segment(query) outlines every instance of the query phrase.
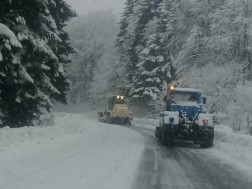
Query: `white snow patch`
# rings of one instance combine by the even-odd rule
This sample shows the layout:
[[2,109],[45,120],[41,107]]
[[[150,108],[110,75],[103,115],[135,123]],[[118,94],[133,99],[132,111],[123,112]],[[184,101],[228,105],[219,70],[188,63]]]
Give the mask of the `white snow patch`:
[[8,39],[10,44],[15,47],[22,48],[22,46],[20,42],[18,40],[13,32],[5,25],[1,23],[0,24],[0,38],[5,37]]
[[219,151],[226,155],[230,158],[246,166],[252,167],[252,136],[251,136],[244,134],[234,133],[230,127],[223,125],[216,125],[215,128],[215,136],[214,149]]

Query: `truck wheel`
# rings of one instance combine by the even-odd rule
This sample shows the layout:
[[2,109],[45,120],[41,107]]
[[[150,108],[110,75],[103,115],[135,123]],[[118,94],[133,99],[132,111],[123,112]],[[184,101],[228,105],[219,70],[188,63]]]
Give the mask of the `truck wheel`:
[[155,137],[159,138],[160,134],[160,127],[156,127],[155,132]]
[[160,130],[159,133],[158,138],[161,143],[162,140],[162,135]]
[[173,136],[170,136],[169,139],[169,143],[172,148],[174,145],[174,140]]
[[166,131],[163,131],[162,129],[161,136],[161,142],[163,146],[166,146],[167,144],[167,136]]
[[205,142],[205,143],[200,144],[200,147],[203,148],[208,148],[212,147],[212,144],[210,143]]
[[167,130],[165,131],[162,130],[161,135],[161,141],[162,145],[166,146],[168,145],[172,147],[173,145],[174,147],[174,139],[173,134],[172,132]]
[[126,119],[125,121],[125,125],[131,126],[131,120],[130,119]]
[[107,116],[107,123],[112,123],[111,116],[109,113]]
[[213,145],[213,140],[212,139],[206,143],[206,148],[211,148]]
[[202,148],[211,148],[213,145],[213,137],[212,136],[207,138],[206,139],[202,144],[200,144],[201,149]]

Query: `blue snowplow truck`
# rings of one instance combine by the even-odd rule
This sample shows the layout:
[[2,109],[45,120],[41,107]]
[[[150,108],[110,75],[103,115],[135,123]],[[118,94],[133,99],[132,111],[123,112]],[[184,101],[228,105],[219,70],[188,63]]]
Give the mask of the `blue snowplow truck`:
[[168,86],[167,94],[164,99],[166,103],[166,110],[160,113],[160,118],[159,125],[155,131],[155,136],[158,137],[162,145],[168,145],[173,146],[175,140],[181,140],[192,141],[196,144],[200,144],[201,147],[206,148],[212,147],[214,138],[214,131],[213,118],[212,114],[206,113],[205,110],[206,98],[202,96],[201,90],[189,88],[176,88],[172,86]]

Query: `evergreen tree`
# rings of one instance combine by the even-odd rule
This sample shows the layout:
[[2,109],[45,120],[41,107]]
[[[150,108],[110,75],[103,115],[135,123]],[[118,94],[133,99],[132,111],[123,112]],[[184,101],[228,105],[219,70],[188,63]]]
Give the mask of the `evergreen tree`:
[[172,80],[173,74],[172,59],[173,59],[171,51],[175,47],[176,19],[176,8],[179,1],[167,0],[158,0],[156,1],[140,0],[138,1],[128,1],[126,5],[127,5],[121,21],[121,30],[118,36],[119,46],[122,49],[121,54],[122,59],[127,65],[127,73],[129,82],[131,86],[131,95],[135,101],[142,102],[148,104],[151,99],[155,101],[163,89],[164,85]]
[[118,36],[118,43],[121,50],[121,61],[123,61],[127,64],[126,68],[127,70],[127,74],[129,82],[132,86],[131,87],[131,95],[135,97],[134,91],[137,87],[135,86],[140,79],[140,70],[136,66],[139,62],[139,53],[143,50],[144,46],[144,31],[146,26],[150,20],[154,17],[157,6],[159,2],[154,1],[142,0],[137,1],[127,1],[126,8],[121,21],[121,30]]
[[136,58],[136,53],[134,47],[134,42],[136,37],[135,34],[135,29],[136,31],[138,17],[137,12],[137,8],[139,5],[139,0],[127,0],[125,4],[125,9],[120,22],[120,30],[118,36],[117,42],[117,46],[121,55],[120,57],[120,61],[124,63],[127,71],[127,77],[130,82],[132,81],[134,67],[136,63],[135,56]]
[[[63,0],[30,0],[24,1],[18,0],[14,1],[4,0],[0,4],[0,23],[4,24],[12,31],[14,35],[22,45],[17,48],[12,44],[6,45],[1,50],[3,57],[0,69],[2,73],[0,86],[1,90],[1,109],[3,113],[2,119],[4,124],[16,127],[26,125],[32,125],[34,119],[38,119],[43,112],[44,107],[48,112],[53,106],[51,100],[54,99],[66,103],[66,97],[70,88],[70,82],[66,77],[64,73],[64,65],[66,62],[63,57],[73,51],[68,39],[68,35],[63,30],[66,21],[75,16],[75,14]],[[5,44],[7,44],[5,39]]]
[[174,79],[174,73],[172,63],[172,56],[171,52],[174,47],[175,40],[176,20],[175,14],[177,2],[168,0],[163,2],[160,1],[152,12],[154,13],[154,16],[145,27],[143,40],[144,42],[144,49],[138,54],[139,58],[139,63],[137,66],[140,72],[139,77],[134,81],[134,85],[133,96],[148,99],[152,101],[156,101],[165,88],[165,85],[170,82]]

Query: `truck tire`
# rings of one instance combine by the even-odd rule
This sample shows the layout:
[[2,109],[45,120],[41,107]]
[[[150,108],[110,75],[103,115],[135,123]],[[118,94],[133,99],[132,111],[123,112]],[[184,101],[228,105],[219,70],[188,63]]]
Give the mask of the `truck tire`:
[[125,124],[126,125],[131,126],[131,121],[128,117],[127,120],[126,118],[124,122]]
[[161,135],[161,142],[163,146],[166,146],[167,144],[167,135],[166,131],[162,130]]
[[213,135],[208,135],[210,136],[206,136],[204,141],[202,141],[204,142],[200,144],[200,147],[203,148],[211,148],[213,145]]
[[108,123],[112,123],[111,117],[110,113],[107,113],[106,116],[106,122]]
[[214,145],[213,144],[212,142],[205,142],[199,145],[201,146],[199,147],[204,148],[210,148]]
[[111,119],[111,115],[109,115],[109,123],[112,124],[113,122],[112,117]]
[[172,147],[173,145],[174,147],[174,139],[172,131],[171,131],[167,129],[163,130],[161,132],[161,142],[163,146],[167,146],[168,145]]
[[159,138],[160,134],[160,127],[156,127],[155,132],[155,137]]

